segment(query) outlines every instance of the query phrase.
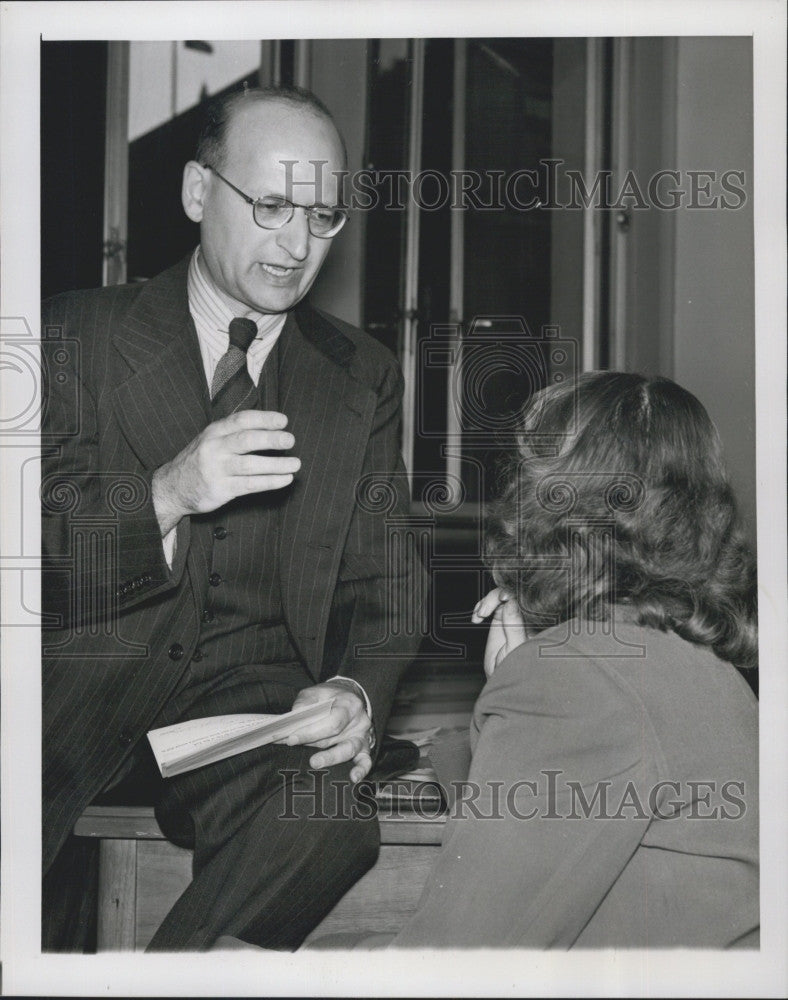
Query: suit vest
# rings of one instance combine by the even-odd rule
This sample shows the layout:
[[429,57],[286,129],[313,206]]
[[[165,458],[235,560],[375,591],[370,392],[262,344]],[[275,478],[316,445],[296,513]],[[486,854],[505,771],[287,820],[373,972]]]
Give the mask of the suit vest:
[[[207,515],[191,516],[191,570],[197,567],[196,591],[201,595],[200,638],[186,677],[204,679],[219,674],[228,667],[250,664],[298,664],[300,658],[290,638],[284,619],[280,592],[279,535],[282,507],[288,501],[286,489],[243,496]],[[263,366],[258,386],[258,404],[261,409],[277,410],[280,356],[278,341]]]

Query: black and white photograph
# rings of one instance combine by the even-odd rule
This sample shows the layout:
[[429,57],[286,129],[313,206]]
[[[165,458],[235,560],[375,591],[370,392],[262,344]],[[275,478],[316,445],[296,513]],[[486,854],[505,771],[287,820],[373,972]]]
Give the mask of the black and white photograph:
[[787,987],[787,787],[785,6],[781,3],[380,3],[5,3],[2,7],[2,330],[2,921],[3,989],[16,995],[783,996]]

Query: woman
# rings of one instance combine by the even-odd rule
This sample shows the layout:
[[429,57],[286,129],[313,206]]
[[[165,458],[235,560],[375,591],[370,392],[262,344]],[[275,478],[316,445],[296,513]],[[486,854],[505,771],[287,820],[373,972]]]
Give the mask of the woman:
[[757,702],[741,672],[757,667],[755,568],[742,538],[715,428],[698,400],[670,380],[612,372],[589,374],[537,394],[529,406],[488,532],[488,558],[498,588],[476,605],[475,621],[492,615],[485,667],[489,679],[475,707],[471,729],[473,757],[468,783],[459,790],[440,856],[415,914],[392,943],[402,947],[703,947],[758,946],[758,869]]

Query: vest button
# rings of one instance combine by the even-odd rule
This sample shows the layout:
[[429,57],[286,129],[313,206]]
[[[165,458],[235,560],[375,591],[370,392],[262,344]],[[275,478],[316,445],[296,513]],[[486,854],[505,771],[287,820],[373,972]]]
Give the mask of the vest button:
[[180,660],[184,654],[184,647],[179,643],[173,643],[169,648],[168,653],[169,657],[174,661]]
[[201,616],[202,623],[209,624],[214,621],[214,613],[210,610],[204,610]]
[[119,734],[118,738],[118,742],[121,747],[125,747],[131,744],[133,740],[133,735],[129,730],[123,729]]
[[192,662],[198,662],[202,660],[204,655],[202,651],[198,647],[194,652],[192,656]]
[[217,587],[221,584],[222,580],[221,575],[217,572],[212,572],[209,578],[209,582],[212,587]]
[[226,528],[223,526],[218,526],[214,528],[213,535],[215,539],[221,540],[225,539],[228,533]]

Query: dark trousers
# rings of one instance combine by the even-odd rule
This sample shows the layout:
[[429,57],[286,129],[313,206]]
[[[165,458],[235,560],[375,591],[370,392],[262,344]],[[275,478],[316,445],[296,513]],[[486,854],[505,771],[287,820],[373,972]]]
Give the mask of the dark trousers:
[[[294,950],[360,876],[375,863],[379,845],[378,820],[356,805],[347,764],[316,773],[307,764],[314,747],[265,746],[161,782],[156,812],[161,827],[172,841],[194,849],[193,881],[174,906],[148,946],[153,951],[201,950],[210,947],[220,935],[231,935],[263,947]],[[167,706],[156,726],[203,716],[250,712],[281,712],[289,710],[299,690],[314,683],[297,663],[272,667],[246,666],[225,670],[220,678],[192,674]]]
[[[377,858],[380,828],[368,808],[358,808],[348,779],[349,764],[316,773],[307,766],[314,747],[266,746],[171,779],[162,780],[146,739],[135,748],[133,765],[121,782],[96,800],[100,804],[156,805],[157,819],[170,840],[194,850],[193,880],[163,922],[148,948],[160,951],[198,950],[210,947],[220,935],[231,935],[267,948],[294,949]],[[151,728],[202,716],[250,712],[280,713],[289,710],[299,690],[314,683],[299,664],[229,668],[217,676],[195,664]],[[44,879],[42,903],[42,950],[47,951],[90,951],[95,948],[96,842],[70,837]]]

